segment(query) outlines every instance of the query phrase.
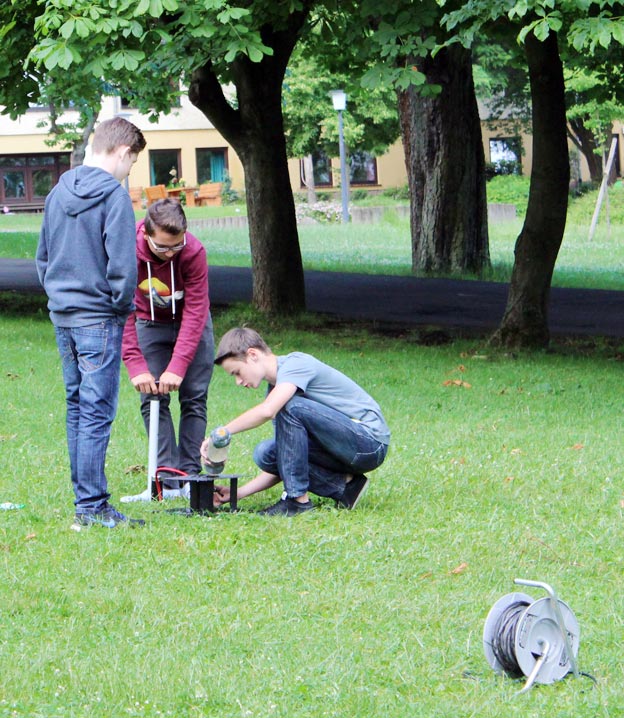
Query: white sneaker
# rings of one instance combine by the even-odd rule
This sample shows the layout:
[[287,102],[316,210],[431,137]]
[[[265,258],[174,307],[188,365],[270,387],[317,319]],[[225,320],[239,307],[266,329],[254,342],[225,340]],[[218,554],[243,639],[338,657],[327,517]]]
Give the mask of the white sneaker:
[[188,481],[181,488],[177,489],[163,489],[163,499],[174,499],[179,498],[190,499],[190,485]]
[[[190,483],[188,482],[178,489],[163,489],[163,500],[168,500],[180,498],[186,499],[190,499]],[[144,502],[148,502],[152,500],[152,496],[149,489],[146,489],[139,494],[121,497],[120,501],[121,503]]]
[[145,502],[150,502],[152,499],[151,492],[149,489],[145,489],[142,493],[134,495],[124,496],[120,498],[120,503]]

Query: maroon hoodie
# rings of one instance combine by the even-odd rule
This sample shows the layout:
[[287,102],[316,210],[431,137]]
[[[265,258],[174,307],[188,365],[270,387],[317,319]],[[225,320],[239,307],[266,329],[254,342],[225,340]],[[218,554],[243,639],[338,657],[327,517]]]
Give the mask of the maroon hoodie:
[[186,233],[186,246],[170,259],[157,257],[150,250],[144,233],[144,221],[139,221],[136,227],[136,247],[138,282],[134,298],[136,309],[130,316],[125,326],[122,347],[122,357],[131,379],[141,373],[149,372],[148,366],[138,344],[135,322],[136,318],[163,323],[180,322],[180,327],[177,340],[167,370],[183,378],[194,357],[208,317],[209,310],[208,281],[208,269],[205,249],[198,239],[190,233]]

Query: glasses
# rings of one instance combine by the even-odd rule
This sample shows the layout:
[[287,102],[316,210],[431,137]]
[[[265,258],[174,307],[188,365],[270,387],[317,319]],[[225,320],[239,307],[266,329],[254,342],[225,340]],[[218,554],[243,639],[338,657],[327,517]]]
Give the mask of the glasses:
[[146,235],[146,236],[153,250],[158,253],[174,252],[178,252],[182,250],[186,245],[186,233],[184,233],[184,238],[182,243],[172,246],[160,245],[155,243],[151,237],[152,236]]

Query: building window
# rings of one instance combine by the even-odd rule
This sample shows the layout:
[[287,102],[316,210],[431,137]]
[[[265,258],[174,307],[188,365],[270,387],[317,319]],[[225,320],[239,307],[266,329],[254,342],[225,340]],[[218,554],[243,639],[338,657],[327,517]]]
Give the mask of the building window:
[[198,184],[202,184],[212,182],[223,182],[228,166],[226,148],[197,148],[196,153],[197,179]]
[[356,151],[350,154],[348,161],[350,168],[350,184],[378,184],[376,158],[368,152],[362,151]]
[[180,149],[166,149],[164,150],[149,150],[150,180],[152,185],[164,184],[166,186],[183,177],[181,172]]
[[27,155],[8,155],[0,156],[0,202],[15,206],[20,204],[44,199],[52,188],[58,181],[61,174],[69,169],[69,153],[57,153],[55,154]]
[[522,170],[521,155],[521,141],[519,137],[512,137],[510,138],[498,138],[490,139],[489,143],[490,155],[490,163],[492,167],[493,174],[502,175],[517,174],[521,174]]

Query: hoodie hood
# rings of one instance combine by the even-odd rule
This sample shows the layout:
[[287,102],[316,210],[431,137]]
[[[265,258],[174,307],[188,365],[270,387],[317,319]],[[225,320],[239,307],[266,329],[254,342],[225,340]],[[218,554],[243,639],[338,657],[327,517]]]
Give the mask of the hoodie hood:
[[57,186],[57,195],[64,212],[70,216],[76,216],[88,210],[102,202],[111,194],[120,187],[120,183],[111,174],[100,168],[82,165],[73,172],[64,173],[61,177]]

